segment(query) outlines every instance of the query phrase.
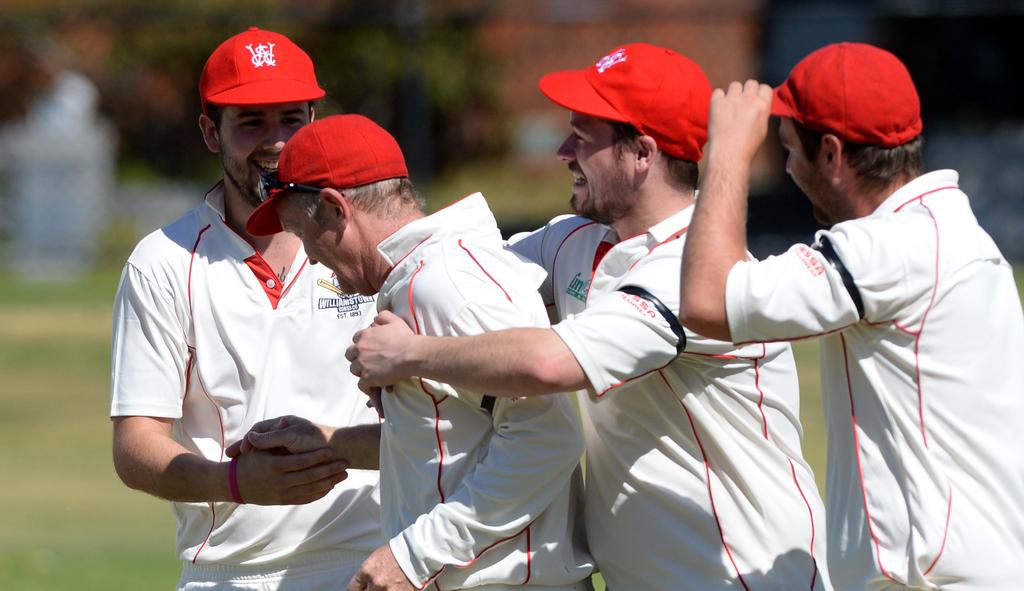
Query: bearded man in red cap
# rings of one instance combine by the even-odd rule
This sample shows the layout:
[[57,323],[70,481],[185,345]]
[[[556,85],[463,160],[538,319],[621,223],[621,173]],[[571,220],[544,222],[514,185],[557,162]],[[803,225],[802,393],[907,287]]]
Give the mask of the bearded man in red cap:
[[337,426],[364,424],[367,431],[379,432],[375,414],[366,408],[343,359],[345,341],[372,316],[372,298],[342,294],[330,272],[310,265],[298,237],[285,233],[257,237],[245,231],[245,220],[263,198],[262,175],[275,170],[283,143],[313,118],[313,102],[323,97],[309,56],[283,35],[252,28],[223,42],[206,61],[199,87],[203,110],[198,122],[208,149],[220,157],[224,175],[197,208],[141,241],[124,267],[114,309],[111,399],[115,468],[126,485],[171,501],[177,520],[177,552],[184,565],[178,589],[338,589],[381,542],[375,472],[354,470],[345,474],[346,463],[334,460],[328,448],[289,456],[256,450],[228,461],[224,450],[259,420],[290,413],[317,416],[321,422]]
[[824,510],[811,471],[801,455],[797,376],[789,345],[754,343],[739,347],[700,336],[677,322],[678,272],[692,212],[712,87],[697,64],[670,49],[637,43],[618,47],[589,68],[551,73],[540,80],[540,91],[569,112],[570,132],[557,153],[573,175],[571,206],[578,215],[559,217],[540,230],[513,238],[513,249],[549,271],[541,292],[558,323],[549,328],[503,330],[472,337],[434,338],[412,335],[404,323],[384,314],[359,335],[348,355],[363,387],[383,386],[410,374],[483,389],[505,396],[535,396],[577,390],[587,452],[585,516],[590,551],[611,590],[726,589],[831,589],[825,565]]
[[[710,145],[706,173],[683,264],[681,320],[705,335],[741,342],[821,337],[822,381],[829,439],[828,492],[829,566],[837,589],[1017,589],[1024,578],[1024,458],[1016,445],[1024,419],[1024,319],[1011,268],[975,218],[954,170],[922,173],[920,103],[907,68],[891,53],[866,44],[838,43],[816,51],[798,63],[776,91],[752,81],[716,91],[711,106]],[[812,245],[795,245],[783,254],[757,263],[744,257],[747,178],[750,162],[766,134],[769,113],[781,117],[779,134],[787,156],[786,170],[812,203],[817,219],[831,228],[818,232]]]

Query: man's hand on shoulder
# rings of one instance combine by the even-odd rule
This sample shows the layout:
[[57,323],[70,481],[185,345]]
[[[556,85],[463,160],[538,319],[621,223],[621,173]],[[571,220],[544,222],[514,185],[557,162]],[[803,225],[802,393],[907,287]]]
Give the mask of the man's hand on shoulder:
[[383,311],[374,320],[372,325],[354,334],[352,344],[345,353],[350,363],[350,371],[359,378],[359,387],[369,395],[379,388],[392,385],[401,380],[411,376],[409,365],[409,352],[416,336],[403,319],[388,311]]

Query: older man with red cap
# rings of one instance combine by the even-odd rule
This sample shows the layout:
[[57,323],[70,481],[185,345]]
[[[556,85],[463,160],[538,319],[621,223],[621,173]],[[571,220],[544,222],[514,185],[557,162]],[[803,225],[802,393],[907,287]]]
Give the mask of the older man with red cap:
[[618,47],[589,68],[551,73],[540,80],[540,91],[569,111],[570,132],[557,153],[573,174],[571,205],[578,215],[557,218],[538,231],[514,238],[512,248],[549,271],[541,291],[558,323],[550,328],[504,330],[473,337],[431,339],[410,335],[402,323],[380,316],[374,326],[360,332],[349,356],[363,386],[380,386],[407,375],[429,377],[512,396],[578,391],[587,453],[585,516],[590,549],[611,590],[725,589],[831,589],[825,565],[824,511],[813,476],[801,453],[797,377],[789,345],[754,343],[741,347],[705,338],[680,325],[676,317],[679,265],[693,208],[712,87],[696,63],[669,49],[636,43]]
[[[952,169],[922,174],[920,104],[907,68],[891,53],[866,44],[838,43],[816,51],[797,64],[776,92],[751,80],[714,93],[707,169],[683,265],[681,320],[701,333],[738,342],[821,338],[822,376],[829,441],[828,492],[829,566],[837,589],[1018,589],[1024,579],[1024,457],[1017,450],[1024,418],[1024,319],[1011,268],[976,219]],[[831,228],[818,232],[813,245],[795,245],[784,254],[756,263],[744,257],[747,176],[751,159],[766,135],[769,112],[781,117],[779,135],[787,155],[786,170],[812,203],[817,219]]]
[[293,456],[255,450],[228,461],[224,450],[262,419],[290,413],[314,416],[326,424],[379,431],[375,414],[367,409],[343,358],[345,341],[372,316],[372,298],[342,294],[330,272],[309,265],[298,237],[285,233],[257,237],[245,231],[245,220],[263,198],[262,175],[276,169],[283,143],[313,118],[313,102],[323,97],[310,57],[284,35],[253,28],[225,40],[209,57],[198,85],[204,109],[198,120],[207,148],[219,156],[224,175],[197,208],[142,240],[124,266],[114,308],[110,415],[114,423],[114,464],[126,485],[171,501],[177,520],[177,554],[184,564],[179,589],[337,589],[381,542],[375,472],[351,470],[346,478],[345,465],[324,448]]
[[[381,396],[383,423],[379,453],[382,524],[387,543],[374,552],[348,586],[349,591],[377,590],[448,589],[579,591],[590,589],[591,560],[582,541],[582,524],[575,518],[579,481],[578,466],[583,444],[575,409],[567,398],[495,398],[488,388],[463,388],[419,377],[401,380]],[[271,197],[253,212],[246,226],[255,236],[287,229],[301,238],[311,259],[335,270],[342,293],[377,294],[377,309],[391,311],[422,335],[465,335],[518,326],[548,326],[545,309],[537,292],[544,271],[504,249],[496,223],[482,194],[476,193],[428,216],[410,181],[402,152],[392,136],[372,121],[356,114],[327,117],[302,129],[285,146]],[[351,447],[350,429],[333,430],[294,418],[258,424],[246,442],[255,447],[287,447],[295,453],[315,449],[324,438],[334,446],[336,456],[363,467],[377,465],[376,448],[364,445],[362,458]]]

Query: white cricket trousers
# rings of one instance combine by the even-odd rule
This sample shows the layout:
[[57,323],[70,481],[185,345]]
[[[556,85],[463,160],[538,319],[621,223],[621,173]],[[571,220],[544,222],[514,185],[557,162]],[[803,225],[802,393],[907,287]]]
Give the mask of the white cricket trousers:
[[344,591],[368,555],[364,553],[347,552],[338,550],[306,554],[266,564],[251,566],[183,563],[182,575],[177,587],[179,591]]

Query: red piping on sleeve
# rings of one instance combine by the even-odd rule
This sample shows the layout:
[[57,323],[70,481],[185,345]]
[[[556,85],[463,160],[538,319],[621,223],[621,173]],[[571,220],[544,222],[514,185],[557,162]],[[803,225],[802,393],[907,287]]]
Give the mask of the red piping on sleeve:
[[503,293],[508,301],[511,303],[512,299],[504,288],[479,262],[469,249],[463,245],[462,239],[458,239],[458,246],[464,250],[472,260],[480,269]]
[[[495,541],[480,551],[475,558],[464,564],[459,564],[451,565],[458,569],[468,568],[474,564],[487,552],[499,545],[505,542],[513,539],[525,533],[527,542],[527,562],[528,574],[524,585],[530,580],[530,532],[532,522],[521,530],[509,536]],[[421,590],[425,589],[431,582],[435,582],[436,587],[436,580],[442,573],[448,565],[446,565],[427,578],[426,582],[418,588]]]

